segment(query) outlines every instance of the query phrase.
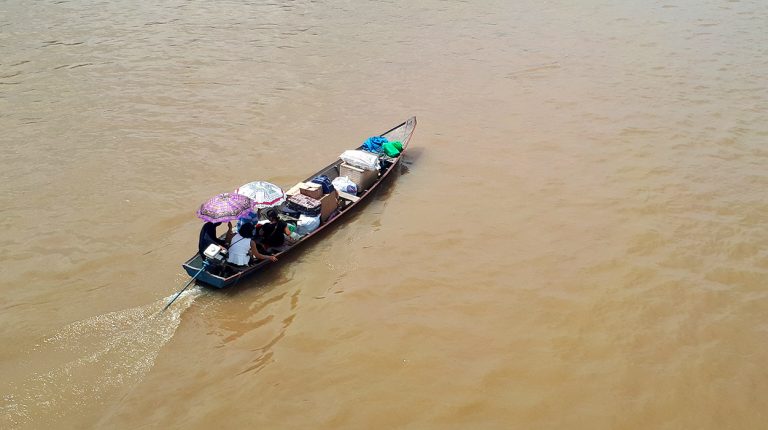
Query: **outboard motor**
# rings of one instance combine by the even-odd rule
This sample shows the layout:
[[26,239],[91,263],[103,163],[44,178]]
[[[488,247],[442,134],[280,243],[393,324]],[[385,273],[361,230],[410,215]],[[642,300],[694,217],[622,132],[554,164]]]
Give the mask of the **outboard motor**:
[[220,275],[223,273],[226,266],[227,250],[223,247],[215,244],[211,244],[205,249],[204,254],[205,257],[204,264],[205,269],[210,273],[216,275]]

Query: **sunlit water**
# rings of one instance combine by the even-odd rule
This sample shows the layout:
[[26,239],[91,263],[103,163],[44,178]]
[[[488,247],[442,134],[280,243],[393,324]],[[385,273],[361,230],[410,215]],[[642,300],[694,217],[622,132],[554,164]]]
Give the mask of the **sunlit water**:
[[[5,428],[544,428],[764,428],[767,405],[768,312],[768,193],[768,42],[768,4],[759,1],[583,2],[216,2],[42,2],[13,0],[0,4],[0,246],[3,264],[0,288],[0,427]],[[179,265],[194,252],[199,224],[193,210],[209,196],[260,178],[288,187],[367,138],[413,115],[420,120],[403,168],[353,216],[260,276],[224,291],[193,288],[165,313],[157,312],[188,280]]]
[[59,419],[72,415],[82,415],[82,411],[102,406],[102,400],[128,391],[151,369],[157,355],[165,344],[170,340],[179,324],[182,312],[192,304],[194,297],[202,292],[198,289],[182,293],[173,308],[163,311],[160,305],[164,305],[170,298],[145,306],[102,314],[85,320],[71,323],[33,347],[21,353],[19,361],[15,363],[17,372],[21,371],[26,377],[21,383],[12,383],[5,387],[2,409],[4,426],[17,426],[23,424],[33,424],[37,426],[55,426]]

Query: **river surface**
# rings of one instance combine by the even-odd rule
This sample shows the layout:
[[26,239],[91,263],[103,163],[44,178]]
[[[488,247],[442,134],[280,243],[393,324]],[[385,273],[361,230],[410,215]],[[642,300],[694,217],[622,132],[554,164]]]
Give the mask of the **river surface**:
[[[166,1],[0,1],[0,428],[526,429],[763,429],[768,421],[768,26],[768,3],[762,0],[552,1]],[[356,213],[259,276],[222,291],[193,286],[164,314],[159,309],[189,279],[179,265],[195,251],[200,222],[193,214],[203,200],[256,179],[288,187],[335,159],[340,153],[412,116],[419,121],[402,169]]]

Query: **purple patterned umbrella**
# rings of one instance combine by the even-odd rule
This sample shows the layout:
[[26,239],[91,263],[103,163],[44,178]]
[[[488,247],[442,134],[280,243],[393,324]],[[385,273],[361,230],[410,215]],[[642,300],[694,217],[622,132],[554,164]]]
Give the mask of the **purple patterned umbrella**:
[[251,210],[253,203],[251,199],[245,196],[234,193],[223,193],[215,196],[206,202],[202,204],[196,214],[200,218],[208,222],[217,222],[232,221],[237,219],[246,214]]

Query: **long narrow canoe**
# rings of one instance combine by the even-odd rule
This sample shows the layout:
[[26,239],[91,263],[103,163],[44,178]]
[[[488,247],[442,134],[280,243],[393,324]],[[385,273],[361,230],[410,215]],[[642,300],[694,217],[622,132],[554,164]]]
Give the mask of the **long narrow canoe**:
[[[416,117],[411,117],[406,121],[379,135],[391,141],[401,141],[403,148],[402,152],[396,157],[392,158],[382,156],[382,167],[373,183],[365,189],[358,191],[357,195],[339,193],[338,207],[318,229],[304,236],[294,243],[284,246],[281,252],[274,254],[278,257],[292,251],[304,243],[310,240],[324,230],[335,224],[370,195],[399,165],[414,131],[416,124]],[[241,267],[227,264],[227,270],[222,274],[215,274],[203,269],[203,262],[199,253],[183,263],[183,267],[190,276],[196,276],[196,282],[215,288],[224,288],[232,285],[247,277],[260,271],[272,262],[268,260],[261,260],[252,265]],[[339,176],[342,160],[340,158],[302,181],[309,182],[318,175],[325,175],[332,180]]]

